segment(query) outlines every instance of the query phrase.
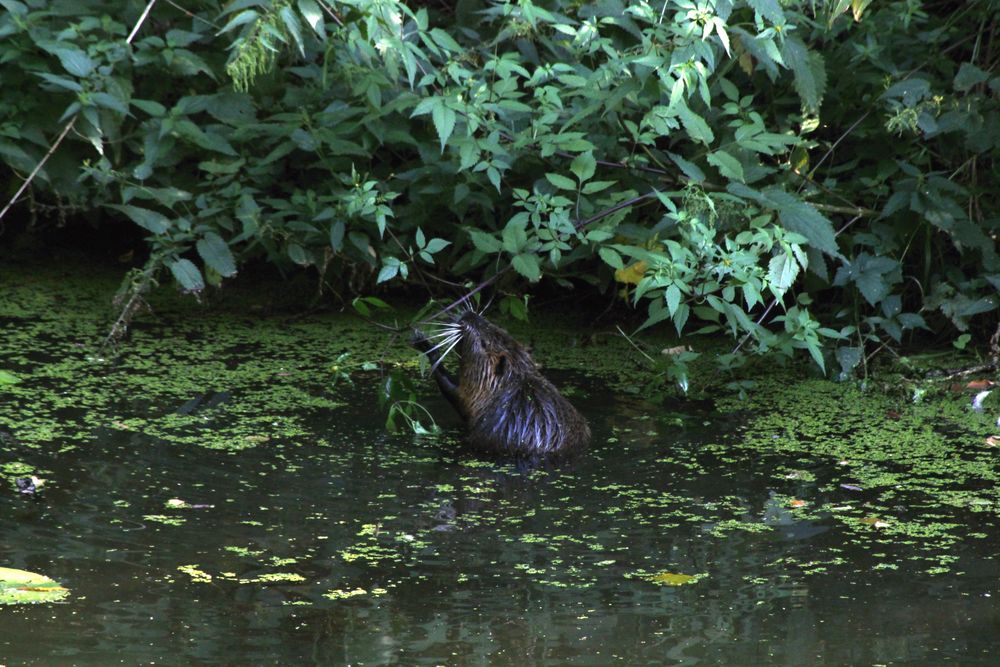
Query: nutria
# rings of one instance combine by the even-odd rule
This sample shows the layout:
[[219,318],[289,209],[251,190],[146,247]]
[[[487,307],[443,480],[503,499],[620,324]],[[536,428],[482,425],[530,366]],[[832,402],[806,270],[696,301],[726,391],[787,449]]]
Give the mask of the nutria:
[[[440,335],[445,339],[435,346],[420,330],[415,330],[411,343],[427,356],[432,366],[432,373],[442,392],[467,424],[469,443],[475,448],[518,457],[537,458],[563,454],[589,442],[590,431],[585,419],[538,370],[529,352],[506,331],[474,312],[467,312],[445,327]],[[438,348],[446,345],[448,350],[457,345],[460,361],[458,381],[444,368]]]

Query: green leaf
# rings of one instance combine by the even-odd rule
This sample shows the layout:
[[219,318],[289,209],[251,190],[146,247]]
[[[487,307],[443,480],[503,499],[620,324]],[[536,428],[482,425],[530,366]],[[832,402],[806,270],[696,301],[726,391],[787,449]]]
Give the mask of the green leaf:
[[289,243],[286,248],[287,255],[293,262],[301,266],[308,266],[313,263],[311,257],[303,247],[297,243]]
[[187,259],[181,258],[169,263],[170,270],[177,282],[181,284],[185,291],[194,292],[198,292],[204,290],[205,284],[201,272],[194,263]]
[[133,106],[137,107],[152,116],[157,117],[163,117],[166,113],[166,108],[158,102],[150,100],[135,99],[133,98],[130,102]]
[[758,15],[774,24],[781,24],[785,23],[785,16],[778,0],[747,0],[747,4],[754,9]]
[[390,280],[398,275],[399,271],[399,262],[391,264],[384,264],[379,272],[376,283],[377,284]]
[[128,104],[124,101],[110,94],[103,92],[92,93],[91,98],[97,106],[117,112],[123,115],[130,115]]
[[536,255],[528,253],[522,253],[515,256],[512,261],[512,265],[518,273],[527,278],[532,282],[536,282],[540,279],[541,275],[539,259]]
[[486,254],[491,254],[499,252],[502,247],[501,243],[496,237],[491,234],[473,229],[467,230],[473,243],[477,250]]
[[730,180],[738,181],[742,183],[745,179],[742,165],[737,159],[728,153],[720,150],[709,154],[707,157],[707,161],[718,168],[722,176]]
[[768,278],[770,282],[770,288],[772,292],[776,297],[780,297],[791,287],[799,273],[800,265],[791,254],[785,252],[781,252],[772,258],[769,263]]
[[804,106],[808,109],[813,111],[818,110],[826,87],[826,77],[824,61],[820,54],[810,52],[800,39],[792,37],[787,37],[782,49],[782,57],[794,74],[794,86]]
[[672,318],[677,311],[681,301],[682,295],[681,291],[675,283],[671,283],[667,288],[665,292],[665,299],[668,312]]
[[342,220],[338,220],[331,226],[329,236],[331,246],[335,252],[341,252],[343,248],[343,241],[346,229],[345,224]]
[[545,178],[553,185],[558,188],[571,191],[575,191],[577,186],[575,182],[568,178],[560,174],[554,173],[546,173]]
[[606,247],[602,247],[597,250],[600,257],[605,263],[614,268],[619,270],[624,268],[624,264],[620,254],[614,249]]
[[255,10],[250,9],[246,9],[229,21],[216,35],[220,35],[232,30],[237,27],[255,21],[259,15]]
[[805,237],[811,246],[833,257],[841,257],[832,223],[815,209],[812,205],[802,201],[795,196],[777,188],[768,188],[759,192],[738,183],[731,183],[727,189],[730,193],[740,197],[752,199],[778,212],[780,222],[784,228]]
[[325,39],[325,30],[322,12],[319,6],[315,0],[298,0],[297,4],[300,12],[305,19],[307,23],[321,39]]
[[4,370],[0,370],[0,385],[10,385],[15,384],[20,382],[20,378],[15,375],[14,374]]
[[72,75],[81,78],[89,76],[95,67],[95,63],[87,54],[80,50],[72,48],[59,48],[54,51],[64,68]]
[[695,141],[708,145],[714,141],[714,134],[712,130],[703,118],[689,109],[685,103],[681,102],[679,105],[679,116],[687,134]]
[[695,164],[673,153],[667,153],[668,157],[678,166],[687,178],[697,183],[705,181],[706,177],[703,171]]
[[582,153],[574,158],[570,166],[571,171],[576,175],[581,184],[592,178],[596,170],[596,161],[591,152]]
[[443,152],[446,144],[454,129],[456,122],[456,113],[445,105],[443,99],[437,98],[440,102],[432,109],[432,119],[440,141],[441,151]]
[[77,82],[70,79],[45,72],[37,72],[37,76],[54,85],[75,92],[81,92],[84,88]]
[[126,214],[131,220],[140,226],[155,234],[164,234],[170,227],[170,220],[165,216],[159,212],[130,205],[108,205],[108,207],[119,211]]
[[440,238],[434,238],[428,242],[425,248],[427,253],[434,254],[451,244],[451,242]]
[[6,605],[59,602],[69,596],[69,591],[57,582],[45,576],[27,571],[4,567],[0,567],[0,606]]
[[227,243],[217,234],[213,232],[208,232],[196,244],[196,249],[206,264],[223,277],[233,277],[237,272],[234,258]]
[[959,70],[954,79],[953,85],[957,91],[964,92],[969,90],[973,87],[988,80],[989,74],[978,67],[968,62],[964,62],[960,66]]

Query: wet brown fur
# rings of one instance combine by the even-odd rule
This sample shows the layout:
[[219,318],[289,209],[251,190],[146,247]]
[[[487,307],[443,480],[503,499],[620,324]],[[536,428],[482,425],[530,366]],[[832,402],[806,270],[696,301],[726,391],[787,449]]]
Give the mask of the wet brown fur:
[[591,436],[585,419],[538,370],[529,352],[507,332],[475,313],[469,312],[460,317],[457,322],[461,336],[457,348],[461,359],[457,382],[444,368],[427,338],[419,331],[414,334],[413,344],[427,355],[432,364],[434,377],[442,391],[466,422],[469,442],[476,448],[521,457],[548,457],[565,453],[586,444]]

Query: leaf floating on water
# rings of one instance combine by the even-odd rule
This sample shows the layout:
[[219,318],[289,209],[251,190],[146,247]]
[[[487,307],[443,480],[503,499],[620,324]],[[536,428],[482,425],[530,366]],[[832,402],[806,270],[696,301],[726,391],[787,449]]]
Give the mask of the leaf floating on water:
[[986,438],[985,444],[990,447],[1000,447],[1000,436],[994,435]]
[[663,572],[646,577],[649,581],[662,585],[679,586],[696,582],[707,575],[689,575],[680,573]]
[[790,499],[789,505],[794,508],[800,508],[806,506],[807,502],[803,500],[799,499]]
[[57,582],[43,575],[11,568],[0,567],[0,605],[21,604],[56,602],[64,599],[69,595],[69,591]]

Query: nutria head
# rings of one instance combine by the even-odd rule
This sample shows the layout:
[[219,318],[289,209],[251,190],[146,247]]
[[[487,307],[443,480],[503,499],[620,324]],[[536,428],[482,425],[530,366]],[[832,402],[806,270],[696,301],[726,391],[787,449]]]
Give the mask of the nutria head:
[[471,311],[460,316],[457,322],[460,335],[458,350],[461,359],[460,382],[467,402],[472,403],[477,396],[488,396],[496,392],[499,388],[512,382],[519,382],[527,374],[537,374],[537,369],[528,351],[507,332],[476,313]]

